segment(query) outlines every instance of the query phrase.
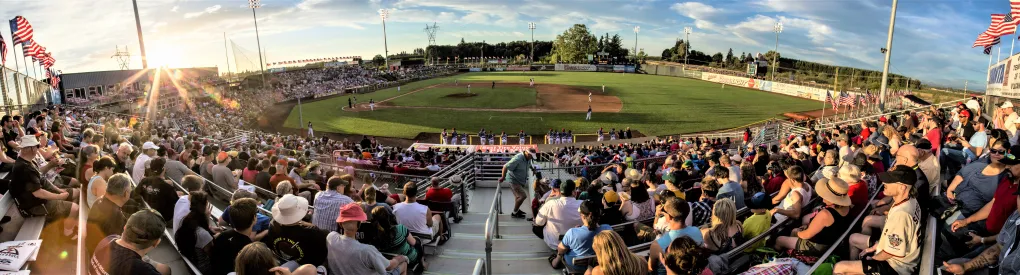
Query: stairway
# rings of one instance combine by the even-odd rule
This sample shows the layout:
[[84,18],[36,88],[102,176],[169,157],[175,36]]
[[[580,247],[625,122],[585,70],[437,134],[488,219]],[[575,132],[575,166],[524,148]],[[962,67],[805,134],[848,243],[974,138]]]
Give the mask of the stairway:
[[[509,189],[504,188],[502,195],[504,214],[498,216],[500,226],[499,231],[501,238],[493,240],[492,259],[492,274],[559,274],[558,270],[551,269],[546,258],[553,253],[543,241],[535,236],[531,230],[531,222],[521,219],[512,218],[509,214],[513,206],[513,196]],[[495,188],[478,188],[469,191],[471,204],[461,223],[452,225],[453,237],[439,249],[437,254],[426,257],[429,267],[425,274],[471,274],[478,258],[485,259],[485,225],[495,192]],[[530,207],[530,202],[521,208]]]

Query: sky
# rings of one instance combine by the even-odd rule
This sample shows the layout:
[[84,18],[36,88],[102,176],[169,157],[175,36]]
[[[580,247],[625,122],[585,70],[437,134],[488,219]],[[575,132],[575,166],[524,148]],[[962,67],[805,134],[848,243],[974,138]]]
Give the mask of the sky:
[[[456,44],[461,40],[494,42],[530,39],[529,22],[536,22],[535,40],[551,40],[575,23],[585,24],[595,33],[620,34],[629,49],[635,43],[634,27],[639,27],[637,47],[656,57],[680,37],[685,26],[694,28],[690,38],[692,49],[712,54],[732,48],[735,54],[765,52],[776,47],[775,21],[784,23],[777,45],[782,56],[828,64],[881,70],[892,0],[724,0],[702,1],[631,0],[261,0],[262,7],[256,10],[260,40],[267,62],[323,57],[358,55],[368,59],[383,52],[384,42],[379,9],[389,10],[386,28],[390,54],[428,46],[425,24],[437,23],[436,44]],[[989,13],[1009,13],[1008,0],[899,0],[890,72],[919,78],[926,83],[962,88],[968,80],[970,89],[984,90],[989,58],[970,44],[989,25]],[[138,10],[150,66],[228,68],[228,50],[232,71],[238,62],[246,67],[259,65],[253,16],[246,0],[137,0]],[[34,27],[36,41],[50,50],[57,61],[54,68],[67,72],[119,70],[114,49],[127,47],[133,56],[131,69],[142,68],[131,0],[4,0],[0,16],[6,20],[22,14]],[[232,43],[249,53],[236,63],[233,48]],[[1012,39],[1003,39],[1002,59],[1008,56]],[[10,29],[3,23],[0,32],[10,42]]]

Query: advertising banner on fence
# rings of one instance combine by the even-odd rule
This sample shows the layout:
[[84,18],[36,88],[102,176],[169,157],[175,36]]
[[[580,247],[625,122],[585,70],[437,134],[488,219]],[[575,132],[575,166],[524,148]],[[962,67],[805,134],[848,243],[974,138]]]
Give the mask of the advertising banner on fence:
[[621,72],[625,72],[625,66],[623,65],[613,65],[612,67],[612,71],[620,73]]
[[483,70],[480,68],[470,68],[469,71],[472,72],[480,72]]
[[511,65],[506,68],[507,71],[530,71],[531,69],[531,67],[530,66],[522,65]]
[[1016,70],[1011,67],[1014,63],[1020,65],[1020,62],[1013,62],[1020,55],[1016,55],[1005,60],[999,62],[990,67],[989,68],[987,78],[988,83],[986,87],[986,94],[994,96],[1006,96],[1016,98],[1017,93],[1013,93],[1013,90],[1010,84],[1015,82],[1017,70]]
[[754,80],[746,77],[737,77],[733,76],[723,75],[712,73],[702,73],[702,80],[718,83],[726,84],[730,85],[743,87],[754,88]]
[[636,66],[634,65],[626,65],[625,68],[625,72],[629,73],[633,73],[636,72]]
[[537,149],[537,145],[451,145],[427,143],[414,143],[408,149],[423,152],[432,149],[443,150],[448,149],[452,151],[461,150],[468,152],[518,152],[530,149]]
[[681,76],[691,78],[698,79],[702,79],[703,74],[699,71],[691,70],[681,70]]
[[770,81],[766,81],[762,80],[757,82],[761,83],[760,84],[758,88],[759,88],[759,90],[771,92],[772,90],[772,82]]
[[551,71],[555,69],[555,66],[551,65],[535,65],[533,69],[535,71]]
[[505,71],[505,68],[501,67],[498,67],[493,69],[496,71]]
[[597,69],[595,65],[589,64],[555,64],[555,71],[580,71],[595,72]]

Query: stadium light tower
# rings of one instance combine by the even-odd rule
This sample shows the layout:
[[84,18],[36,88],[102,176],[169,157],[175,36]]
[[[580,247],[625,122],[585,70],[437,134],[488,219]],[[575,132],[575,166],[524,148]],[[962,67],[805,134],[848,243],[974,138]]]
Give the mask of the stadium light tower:
[[533,22],[529,22],[529,28],[531,32],[531,53],[529,59],[529,65],[530,67],[533,63],[534,49],[534,31],[537,25]]
[[639,26],[635,26],[633,30],[634,30],[635,36],[634,56],[634,58],[636,62],[638,57],[637,46],[637,38],[640,28]]
[[774,27],[774,30],[776,34],[776,40],[775,49],[773,57],[772,68],[772,76],[771,81],[775,81],[776,68],[778,64],[777,62],[776,64],[778,53],[779,55],[778,48],[779,34],[783,31],[783,26],[781,22],[777,22]]
[[257,45],[259,50],[260,64],[260,69],[261,73],[260,73],[263,89],[266,83],[265,80],[265,72],[264,68],[265,64],[263,60],[262,48],[260,44],[260,40],[258,32],[256,11],[254,10],[259,7],[260,7],[259,0],[249,0],[249,6],[252,10],[253,14],[253,19],[256,32]]
[[689,47],[690,41],[689,36],[692,32],[692,28],[690,27],[684,27],[685,39],[686,39],[684,45],[685,50],[684,69],[685,70],[688,63],[688,58],[690,50],[689,51],[690,45]]
[[137,34],[139,42],[141,56],[141,60],[143,69],[147,69],[147,54],[146,56],[144,41],[138,11],[137,0],[132,0],[136,25]]
[[386,27],[385,23],[389,13],[389,11],[385,9],[380,9],[379,12],[380,16],[382,20],[382,24],[384,37],[384,55],[386,68],[387,72],[389,70],[388,61],[388,49],[386,31]]

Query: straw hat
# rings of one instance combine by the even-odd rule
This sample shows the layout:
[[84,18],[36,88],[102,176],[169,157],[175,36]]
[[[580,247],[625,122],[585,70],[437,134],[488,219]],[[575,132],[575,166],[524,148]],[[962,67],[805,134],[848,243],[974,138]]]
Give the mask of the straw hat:
[[849,188],[846,182],[838,178],[827,179],[823,178],[816,183],[815,188],[816,193],[825,200],[829,201],[836,205],[847,206],[851,206],[852,203],[848,195],[848,190]]

